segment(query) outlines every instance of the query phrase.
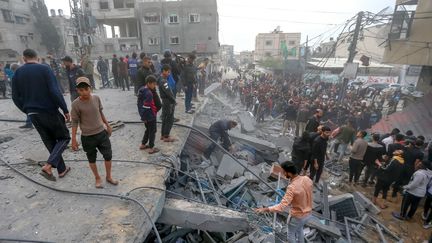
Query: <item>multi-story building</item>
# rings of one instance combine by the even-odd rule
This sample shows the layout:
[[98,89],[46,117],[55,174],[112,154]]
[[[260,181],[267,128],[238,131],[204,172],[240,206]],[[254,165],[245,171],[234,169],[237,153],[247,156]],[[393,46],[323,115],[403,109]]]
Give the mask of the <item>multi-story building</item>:
[[57,31],[60,37],[60,40],[62,44],[62,49],[57,53],[59,56],[72,55],[76,54],[78,51],[78,46],[75,45],[79,44],[74,42],[74,29],[71,23],[70,17],[64,15],[63,10],[59,8],[57,13],[56,10],[52,9],[50,11],[50,16],[51,20]]
[[[355,59],[359,61],[362,56],[365,56],[369,58],[371,62],[375,62],[380,63],[383,61],[383,57],[385,49],[385,41],[390,31],[391,24],[378,24],[380,25],[371,26],[363,29],[360,32],[357,44],[356,51]],[[337,43],[334,56],[338,58],[349,58],[349,49],[352,41],[352,37],[353,33],[344,32],[340,35],[338,43]]]
[[[258,34],[256,38],[255,49],[255,61],[259,61],[264,60],[269,58],[278,59],[283,59],[285,55],[283,51],[287,51],[288,60],[292,60],[299,59],[300,54],[301,40],[301,33],[282,33],[278,27],[276,30],[270,33],[262,33]],[[284,49],[286,45],[286,50]]]
[[241,52],[240,53],[240,64],[252,64],[254,61],[254,52],[252,51],[243,51]]
[[95,17],[98,26],[94,40],[93,56],[99,55],[108,56],[115,53],[127,55],[133,52],[160,53],[167,49],[180,54],[190,53],[194,51],[199,54],[216,54],[219,46],[218,29],[218,16],[216,0],[183,0],[179,1],[161,0],[84,0],[84,6]]
[[319,58],[330,58],[335,57],[335,51],[336,53],[335,46],[336,43],[333,38],[329,38],[331,39],[329,41],[320,43],[320,45],[314,50],[313,55],[312,57]]
[[432,34],[431,30],[432,22],[432,1],[428,0],[397,0],[393,19],[385,48],[383,61],[386,63],[407,65],[405,69],[404,79],[411,80],[412,83],[417,83],[417,89],[427,92],[432,90]]
[[13,63],[19,61],[23,51],[28,48],[32,48],[42,55],[46,54],[46,48],[41,45],[41,37],[35,29],[35,20],[34,15],[32,12],[32,7],[35,2],[34,0],[2,0],[0,3],[1,16],[2,20],[0,22],[0,63]]
[[221,61],[224,66],[227,66],[233,64],[235,58],[234,57],[234,46],[232,45],[221,45],[219,49],[219,56]]

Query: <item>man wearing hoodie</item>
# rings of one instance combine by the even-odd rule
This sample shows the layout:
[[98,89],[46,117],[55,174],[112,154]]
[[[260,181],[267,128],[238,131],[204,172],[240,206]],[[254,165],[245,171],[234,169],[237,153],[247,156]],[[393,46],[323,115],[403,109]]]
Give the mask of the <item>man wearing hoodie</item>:
[[383,160],[382,156],[385,154],[385,147],[377,142],[379,142],[380,135],[378,134],[373,134],[372,137],[372,142],[368,143],[368,146],[364,157],[363,162],[366,168],[365,175],[362,187],[366,187],[368,182],[372,184],[373,184],[372,179],[380,165]]
[[404,163],[403,150],[396,150],[393,155],[393,157],[390,161],[386,166],[380,168],[377,174],[378,179],[376,184],[373,199],[373,203],[377,205],[383,209],[389,207],[384,204],[379,204],[377,200],[378,195],[382,190],[382,197],[385,201],[387,198],[387,193],[389,189],[391,184],[398,178],[402,172]]
[[409,183],[403,187],[404,191],[403,200],[401,205],[401,209],[400,213],[392,212],[392,216],[400,220],[410,220],[414,215],[416,211],[420,201],[426,194],[428,184],[432,176],[432,172],[430,169],[430,164],[428,161],[424,161],[424,162],[416,164],[416,171],[411,178]]

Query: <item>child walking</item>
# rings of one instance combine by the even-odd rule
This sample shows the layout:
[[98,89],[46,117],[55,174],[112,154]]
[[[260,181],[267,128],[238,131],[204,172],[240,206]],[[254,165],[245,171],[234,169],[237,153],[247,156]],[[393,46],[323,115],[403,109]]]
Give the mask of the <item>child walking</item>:
[[102,154],[105,161],[106,177],[106,182],[107,182],[113,185],[118,185],[118,181],[113,179],[111,174],[112,162],[112,151],[109,137],[111,136],[112,130],[105,117],[103,111],[103,107],[100,98],[97,96],[92,94],[91,84],[89,79],[85,77],[79,77],[76,82],[76,86],[79,97],[72,104],[71,118],[72,120],[72,149],[77,151],[79,146],[76,139],[78,125],[82,131],[81,140],[83,149],[86,153],[89,163],[89,165],[95,177],[95,187],[99,189],[103,187],[102,181],[98,171],[96,163],[97,155],[97,149]]
[[153,154],[161,151],[155,147],[155,140],[157,129],[157,121],[156,123],[158,109],[156,105],[155,99],[157,99],[157,93],[155,92],[157,84],[157,80],[155,76],[149,75],[146,79],[146,85],[140,88],[138,92],[138,99],[137,103],[138,111],[140,115],[141,119],[144,123],[146,128],[144,136],[141,143],[140,150],[146,150],[149,154]]

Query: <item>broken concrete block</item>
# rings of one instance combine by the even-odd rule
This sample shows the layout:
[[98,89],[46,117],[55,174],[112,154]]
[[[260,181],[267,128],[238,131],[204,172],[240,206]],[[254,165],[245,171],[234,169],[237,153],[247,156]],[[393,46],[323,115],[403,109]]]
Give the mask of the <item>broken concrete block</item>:
[[214,177],[216,174],[216,170],[214,166],[211,166],[205,169],[205,173],[209,175],[210,177]]
[[[224,154],[221,161],[216,173],[219,176],[224,177],[228,176],[229,178],[233,178],[237,176],[237,177],[243,175],[245,168],[240,165],[239,163],[229,156],[225,154]],[[247,166],[247,161],[241,160],[237,160],[245,166]]]
[[238,117],[242,126],[242,132],[249,133],[251,133],[255,131],[255,126],[256,122],[255,119],[251,113],[246,111],[243,111],[238,113]]
[[221,186],[221,189],[224,194],[226,194],[232,191],[233,191],[243,184],[247,182],[247,178],[243,176],[232,180],[230,184],[225,184]]
[[283,179],[287,180],[289,178],[286,178],[285,173],[281,166],[278,164],[274,163],[271,168],[270,174],[270,178],[271,177],[275,179],[278,179],[280,174],[280,178]]
[[206,96],[211,93],[218,89],[221,85],[221,83],[217,82],[215,83],[213,83],[208,87],[204,90],[204,95]]
[[232,139],[251,146],[259,150],[262,150],[273,151],[277,149],[276,145],[270,142],[263,140],[250,136],[232,131],[229,131],[229,134]]
[[244,237],[234,242],[237,243],[249,243],[250,242],[248,236]]
[[372,201],[363,194],[360,192],[356,191],[352,193],[352,194],[357,202],[369,212],[376,215],[377,213],[378,215],[381,211]]
[[[260,180],[254,175],[250,172],[248,171],[247,170],[244,174],[244,175],[247,179],[248,181],[253,182],[259,182]],[[259,176],[259,172],[257,175]]]
[[225,232],[246,231],[250,228],[246,214],[226,209],[198,203],[175,199],[167,199],[161,215],[158,220],[159,223],[174,225],[189,229],[204,230],[211,232]]
[[253,243],[274,243],[275,241],[275,237],[273,233],[265,233],[259,230],[256,231],[249,235],[249,241]]
[[340,231],[337,227],[329,225],[326,225],[322,223],[316,218],[313,218],[307,222],[306,225],[307,226],[316,229],[322,233],[336,239],[340,238],[342,235]]

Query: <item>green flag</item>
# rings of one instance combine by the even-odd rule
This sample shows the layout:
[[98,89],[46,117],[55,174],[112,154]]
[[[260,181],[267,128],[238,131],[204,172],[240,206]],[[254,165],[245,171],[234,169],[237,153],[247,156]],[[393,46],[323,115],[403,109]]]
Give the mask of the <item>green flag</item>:
[[287,58],[289,55],[288,49],[285,41],[281,41],[281,51],[284,58]]
[[297,56],[296,53],[297,52],[297,48],[295,47],[291,49],[290,52],[290,56],[295,56],[293,57]]

